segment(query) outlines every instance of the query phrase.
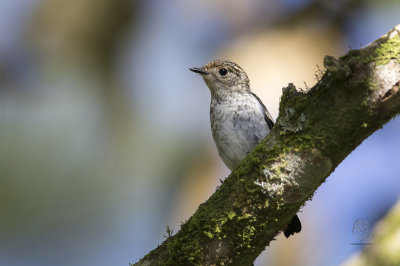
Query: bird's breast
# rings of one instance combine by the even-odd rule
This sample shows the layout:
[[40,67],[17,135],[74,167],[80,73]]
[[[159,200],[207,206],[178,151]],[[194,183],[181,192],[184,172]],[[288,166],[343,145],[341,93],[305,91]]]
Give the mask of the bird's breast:
[[220,156],[225,163],[231,170],[236,167],[245,156],[268,134],[269,129],[266,123],[262,109],[259,105],[258,101],[250,99],[239,100],[235,99],[231,101],[217,102],[211,103],[210,114],[211,126],[213,137],[217,147]]

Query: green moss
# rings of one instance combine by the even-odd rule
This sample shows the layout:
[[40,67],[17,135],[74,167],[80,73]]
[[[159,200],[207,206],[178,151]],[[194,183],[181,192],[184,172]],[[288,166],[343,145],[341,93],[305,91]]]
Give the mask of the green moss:
[[208,238],[212,238],[215,236],[210,232],[204,231],[204,233]]
[[228,217],[231,221],[236,215],[236,213],[232,211],[228,213]]
[[400,57],[400,37],[398,34],[396,35],[385,42],[381,43],[375,48],[374,53],[371,53],[365,60],[365,62],[375,62],[376,65],[384,65],[388,63],[390,59],[399,59]]
[[369,63],[373,62],[377,65],[384,65],[388,63],[392,59],[400,59],[400,34],[396,31],[392,31],[387,37],[381,40],[376,41],[375,45],[371,45],[365,48],[358,50],[354,50],[350,51],[344,56],[340,57],[340,61],[344,61],[350,65],[354,65],[360,63]]

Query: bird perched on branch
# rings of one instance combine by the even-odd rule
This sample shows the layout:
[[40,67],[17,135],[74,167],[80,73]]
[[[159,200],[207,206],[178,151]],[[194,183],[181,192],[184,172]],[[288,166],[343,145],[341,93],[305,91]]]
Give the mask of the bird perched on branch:
[[[273,120],[266,107],[261,101],[250,89],[249,79],[247,75],[240,66],[233,62],[225,60],[214,60],[201,67],[196,67],[190,68],[190,70],[201,75],[209,88],[211,93],[210,115],[212,134],[218,150],[219,155],[229,169],[233,170],[260,141],[265,138],[272,128],[274,124]],[[301,222],[296,214],[283,232],[287,238],[292,235],[301,231]]]

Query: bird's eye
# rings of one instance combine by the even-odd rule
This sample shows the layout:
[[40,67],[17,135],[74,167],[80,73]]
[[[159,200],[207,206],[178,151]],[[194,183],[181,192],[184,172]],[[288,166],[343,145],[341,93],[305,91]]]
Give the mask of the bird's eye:
[[219,71],[219,73],[221,76],[225,76],[228,72],[229,71],[225,68],[221,68]]

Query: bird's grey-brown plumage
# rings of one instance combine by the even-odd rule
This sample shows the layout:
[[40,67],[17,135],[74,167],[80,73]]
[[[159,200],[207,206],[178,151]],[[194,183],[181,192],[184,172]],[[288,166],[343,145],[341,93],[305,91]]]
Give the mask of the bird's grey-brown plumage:
[[268,117],[265,121],[265,112],[267,112],[256,98],[249,92],[242,92],[239,98],[235,93],[227,94],[225,98],[218,101],[214,98],[211,99],[210,112],[211,127],[213,136],[220,156],[229,169],[234,170],[242,160],[270,131],[272,122]]
[[[200,68],[190,68],[191,71],[201,74],[203,78],[210,90],[211,94],[210,115],[212,134],[221,158],[230,170],[235,169],[244,158],[260,141],[266,137],[274,125],[273,120],[267,109],[261,101],[250,89],[249,79],[243,69],[235,63],[227,60],[214,60]],[[301,230],[301,224],[296,214],[291,221],[283,233],[287,237]]]

